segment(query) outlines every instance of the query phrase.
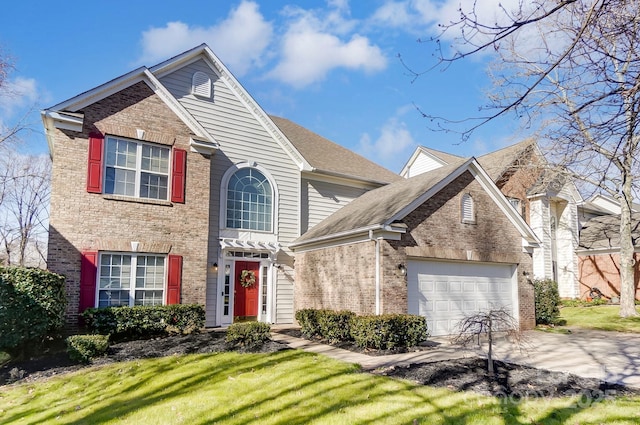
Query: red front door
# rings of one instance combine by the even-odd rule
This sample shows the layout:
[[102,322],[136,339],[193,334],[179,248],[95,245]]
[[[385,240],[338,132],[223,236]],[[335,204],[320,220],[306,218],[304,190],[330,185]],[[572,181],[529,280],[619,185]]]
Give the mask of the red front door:
[[[257,317],[258,313],[260,262],[238,261],[235,264],[235,286],[234,309],[234,316],[246,318]],[[243,278],[243,271],[245,285],[254,277],[256,281],[249,286],[243,286],[242,282]]]

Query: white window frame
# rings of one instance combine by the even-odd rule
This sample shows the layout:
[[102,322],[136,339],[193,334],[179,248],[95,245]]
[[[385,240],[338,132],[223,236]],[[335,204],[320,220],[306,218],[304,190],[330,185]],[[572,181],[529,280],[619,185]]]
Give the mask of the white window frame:
[[[128,291],[129,293],[127,306],[131,307],[145,304],[135,304],[135,294],[136,290],[142,290],[135,287],[136,281],[136,276],[138,257],[162,257],[164,261],[162,292],[162,301],[161,305],[165,305],[166,301],[168,272],[168,258],[167,254],[151,253],[122,252],[110,251],[99,252],[99,259],[96,280],[95,307],[100,307],[100,292],[111,290],[108,288],[101,288],[100,283],[102,275],[101,273],[102,269],[104,256],[110,255],[131,256],[129,283],[129,288],[123,289],[122,288],[112,289],[119,291]],[[161,290],[157,288],[143,290]]]
[[[108,195],[123,196],[133,198],[168,201],[171,195],[171,183],[172,157],[173,153],[170,146],[148,143],[133,139],[108,135],[105,137],[104,150],[103,172],[104,178],[103,183],[104,193]],[[136,144],[136,162],[135,169],[114,165],[108,165],[108,152],[109,140],[119,140]],[[121,169],[135,172],[134,195],[129,195],[107,191],[107,168]],[[140,196],[141,186],[141,176],[142,172],[165,177],[167,180],[167,192],[165,198],[144,197]],[[142,170],[142,155],[144,146],[162,149],[168,151],[167,168],[167,173],[154,171]]]
[[[220,188],[220,228],[234,232],[249,232],[263,234],[274,235],[278,235],[279,192],[274,178],[265,168],[255,163],[241,163],[233,166],[228,169],[223,176]],[[238,171],[244,168],[252,168],[263,174],[271,186],[272,198],[271,223],[271,230],[267,231],[248,229],[227,227],[227,205],[228,185],[232,176]]]

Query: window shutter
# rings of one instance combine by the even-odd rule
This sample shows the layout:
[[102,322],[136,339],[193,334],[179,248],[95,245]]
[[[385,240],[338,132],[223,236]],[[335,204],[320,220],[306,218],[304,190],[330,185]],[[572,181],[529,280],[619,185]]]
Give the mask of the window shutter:
[[89,137],[88,167],[87,176],[87,192],[92,193],[102,193],[102,186],[103,180],[102,175],[103,171],[103,154],[104,136],[98,133],[92,133]]
[[89,308],[95,307],[96,280],[97,276],[97,266],[98,252],[83,252],[81,257],[80,280],[80,292],[79,311],[80,313]]
[[181,203],[185,203],[185,190],[186,168],[186,151],[182,149],[173,148],[172,180],[171,189],[171,202]]
[[166,304],[180,304],[180,300],[182,267],[182,256],[176,255],[168,255],[168,276],[166,300]]

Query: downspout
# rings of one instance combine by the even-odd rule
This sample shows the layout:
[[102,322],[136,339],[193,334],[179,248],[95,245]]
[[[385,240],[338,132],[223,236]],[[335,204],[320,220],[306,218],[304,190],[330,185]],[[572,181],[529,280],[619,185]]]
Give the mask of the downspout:
[[380,268],[381,264],[380,249],[380,240],[384,238],[380,237],[374,239],[373,234],[373,230],[369,230],[369,238],[374,242],[375,256],[375,314],[380,316],[381,305],[380,301],[381,295],[381,282]]

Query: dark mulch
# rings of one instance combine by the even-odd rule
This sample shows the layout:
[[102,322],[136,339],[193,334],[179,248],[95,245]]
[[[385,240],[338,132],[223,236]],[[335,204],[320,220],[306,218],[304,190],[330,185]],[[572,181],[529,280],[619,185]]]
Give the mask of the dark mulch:
[[572,374],[543,370],[515,364],[498,361],[494,361],[495,376],[489,375],[487,371],[487,360],[479,358],[466,358],[462,359],[422,364],[413,364],[409,366],[397,366],[376,372],[382,375],[410,380],[423,385],[443,387],[458,391],[472,391],[483,394],[516,399],[531,397],[544,397],[548,398],[581,395],[592,400],[596,400],[623,395],[640,395],[640,390],[605,382],[598,379],[580,377]]
[[[138,340],[115,343],[110,346],[106,355],[94,360],[93,365],[99,365],[131,360],[160,357],[174,355],[223,352],[228,351],[274,352],[289,348],[285,345],[274,341],[270,341],[257,348],[248,350],[241,348],[230,347],[224,341],[225,333],[216,331],[169,336],[145,340]],[[59,345],[56,349],[44,356],[36,357],[21,361],[10,362],[0,367],[0,385],[16,382],[29,382],[82,369],[88,365],[73,363],[63,349]]]

